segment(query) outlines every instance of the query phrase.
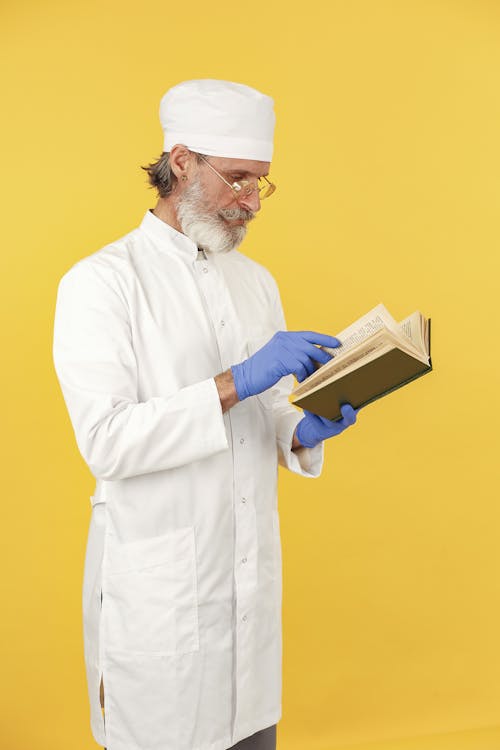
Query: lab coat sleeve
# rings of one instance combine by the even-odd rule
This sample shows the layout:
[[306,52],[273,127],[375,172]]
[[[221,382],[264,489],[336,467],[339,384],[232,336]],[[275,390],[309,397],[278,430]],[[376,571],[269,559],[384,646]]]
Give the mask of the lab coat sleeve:
[[[292,441],[296,425],[304,417],[303,412],[289,402],[288,398],[294,386],[294,375],[289,375],[281,379],[273,388],[273,412],[276,434],[279,464],[295,473],[306,477],[315,478],[321,474],[324,460],[324,445],[323,441],[313,448],[302,447],[292,451]],[[273,327],[276,331],[287,330],[284,313],[278,288],[273,278],[274,293],[273,318]]]
[[170,395],[154,397],[139,403],[137,393],[137,365],[133,348],[127,302],[122,293],[115,271],[97,263],[78,261],[59,281],[55,311],[53,342],[53,360],[80,452],[93,475],[98,479],[113,480],[178,467],[229,448],[216,380],[210,378],[179,389]]

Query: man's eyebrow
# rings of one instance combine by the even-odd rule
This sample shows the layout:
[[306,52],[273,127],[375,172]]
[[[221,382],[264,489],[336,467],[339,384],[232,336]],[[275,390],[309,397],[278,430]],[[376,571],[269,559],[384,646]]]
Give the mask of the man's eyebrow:
[[265,175],[258,175],[255,173],[250,172],[244,169],[233,168],[235,169],[228,170],[231,174],[248,175],[256,177],[266,177],[270,174],[269,173],[268,171]]

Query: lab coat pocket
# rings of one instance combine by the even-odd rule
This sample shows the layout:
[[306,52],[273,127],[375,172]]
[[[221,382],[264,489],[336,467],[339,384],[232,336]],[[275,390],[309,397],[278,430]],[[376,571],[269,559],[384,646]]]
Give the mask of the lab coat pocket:
[[156,537],[120,544],[113,536],[108,537],[103,585],[103,614],[107,641],[109,649],[120,649],[128,652],[156,654],[161,655],[186,653],[199,650],[199,642],[196,560],[194,526],[189,526],[175,529]]

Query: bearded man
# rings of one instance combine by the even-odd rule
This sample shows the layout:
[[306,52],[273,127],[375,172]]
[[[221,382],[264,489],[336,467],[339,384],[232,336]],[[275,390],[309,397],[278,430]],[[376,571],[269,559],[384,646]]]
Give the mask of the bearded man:
[[355,423],[357,411],[345,404],[337,423],[297,409],[288,402],[294,374],[300,382],[331,357],[321,346],[338,346],[335,337],[310,331],[287,331],[277,284],[269,271],[237,250],[263,201],[276,190],[269,175],[275,121],[272,98],[240,83],[204,79],[182,82],[165,93],[159,109],[165,144],[159,160],[145,168],[160,198],[134,230],[75,263],[60,280],[57,293],[53,348],[54,363],[80,452],[96,480],[87,543],[83,587],[84,648],[93,737],[108,750],[276,750],[276,725],[281,716],[281,637],[282,568],[277,493],[278,464],[305,477],[318,477],[323,466],[323,441]]

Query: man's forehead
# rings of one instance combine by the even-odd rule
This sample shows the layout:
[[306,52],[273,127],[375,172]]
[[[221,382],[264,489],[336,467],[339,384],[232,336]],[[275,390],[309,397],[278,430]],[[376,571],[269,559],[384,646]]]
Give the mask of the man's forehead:
[[236,158],[218,157],[212,157],[213,164],[222,171],[246,174],[256,177],[267,175],[269,172],[270,166],[270,162]]

